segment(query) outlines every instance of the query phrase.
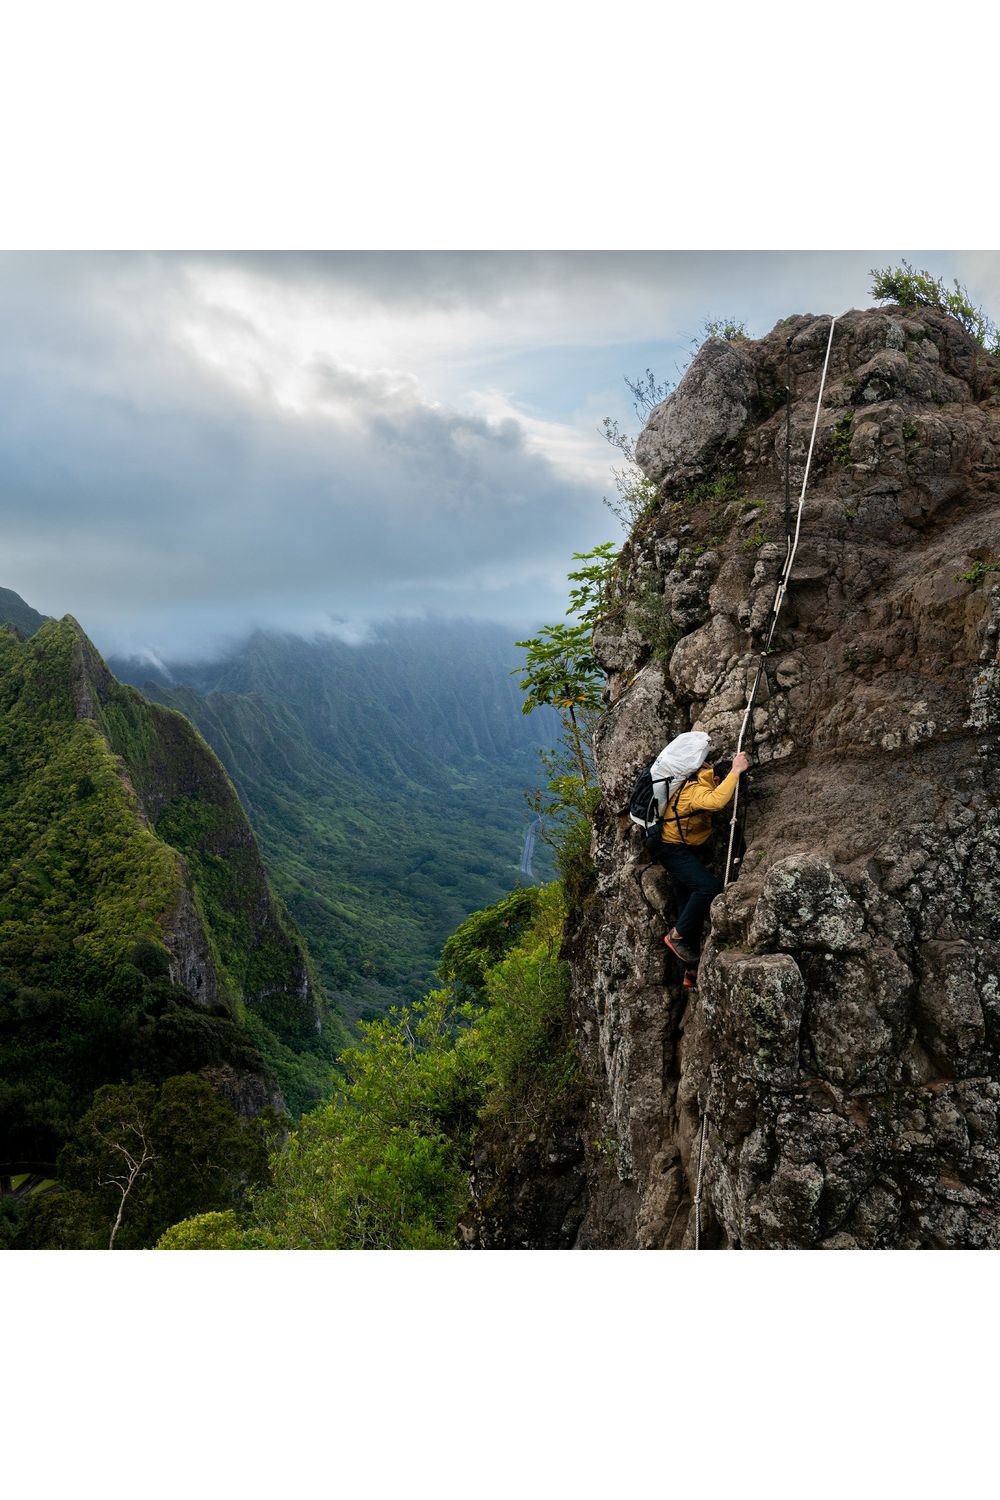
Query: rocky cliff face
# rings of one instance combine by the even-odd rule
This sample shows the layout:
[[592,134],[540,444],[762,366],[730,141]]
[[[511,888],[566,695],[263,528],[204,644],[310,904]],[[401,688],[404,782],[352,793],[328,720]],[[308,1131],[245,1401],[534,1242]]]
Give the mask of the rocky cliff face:
[[[699,1138],[706,1117],[701,1244],[721,1248],[1000,1246],[1000,819],[995,766],[1000,738],[1000,502],[999,367],[946,315],[885,310],[850,313],[837,321],[795,571],[758,696],[743,859],[736,880],[715,903],[703,947],[698,991],[684,993],[662,939],[673,912],[669,881],[640,855],[622,809],[636,773],[679,730],[707,729],[720,756],[733,748],[757,662],[754,649],[784,556],[785,344],[791,344],[791,481],[797,502],[830,325],[827,317],[788,318],[760,342],[707,342],[674,393],[651,414],[636,457],[664,496],[661,510],[638,528],[624,554],[624,603],[595,636],[610,682],[595,749],[604,798],[594,833],[595,893],[570,937],[577,1029],[591,1093],[583,1135],[588,1206],[575,1240],[580,1247],[691,1247]],[[720,871],[725,840],[720,826],[714,855]]]
[[1000,573],[988,570],[1000,551],[1000,407],[997,366],[952,319],[934,312],[851,312],[836,325],[797,562],[754,714],[754,763],[740,876],[714,905],[695,994],[685,1001],[661,939],[673,908],[663,872],[639,859],[621,808],[635,773],[676,731],[706,729],[721,752],[733,748],[757,661],[753,651],[784,555],[785,342],[791,343],[791,475],[798,498],[830,320],[796,316],[758,342],[707,342],[674,394],[651,414],[636,456],[666,498],[627,548],[626,600],[644,599],[640,620],[627,605],[598,632],[597,648],[611,681],[595,747],[604,800],[595,831],[596,894],[573,935],[576,1018],[592,1091],[586,1139],[589,1204],[578,1244],[675,1248],[691,1245],[699,1134],[707,1115],[702,1243],[727,1248],[996,1246],[1000,1241],[1000,816],[994,762],[1000,738]]

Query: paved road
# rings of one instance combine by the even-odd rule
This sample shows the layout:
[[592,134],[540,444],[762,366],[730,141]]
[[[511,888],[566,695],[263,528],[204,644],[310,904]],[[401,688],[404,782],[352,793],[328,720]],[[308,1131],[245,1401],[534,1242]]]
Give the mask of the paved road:
[[56,1170],[52,1167],[42,1172],[20,1172],[0,1174],[0,1194],[7,1194],[19,1198],[39,1192],[47,1192],[57,1185],[50,1174]]
[[520,873],[530,879],[535,878],[532,866],[533,855],[536,838],[536,832],[542,821],[541,816],[536,816],[526,832],[519,867]]

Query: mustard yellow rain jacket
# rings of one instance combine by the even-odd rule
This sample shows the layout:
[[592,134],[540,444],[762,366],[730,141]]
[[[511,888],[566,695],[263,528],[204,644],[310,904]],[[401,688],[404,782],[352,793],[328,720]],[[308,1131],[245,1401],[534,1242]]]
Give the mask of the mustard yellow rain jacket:
[[[722,781],[718,781],[711,767],[705,766],[698,772],[696,781],[688,781],[677,795],[670,797],[664,816],[662,836],[663,843],[698,845],[705,843],[711,834],[711,813],[724,807],[733,799],[739,779],[736,773],[730,772]],[[675,811],[680,820],[679,829]]]

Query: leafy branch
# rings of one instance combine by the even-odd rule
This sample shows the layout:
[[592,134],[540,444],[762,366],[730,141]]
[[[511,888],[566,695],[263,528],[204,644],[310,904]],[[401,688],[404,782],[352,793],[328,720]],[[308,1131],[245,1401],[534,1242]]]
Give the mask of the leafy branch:
[[871,268],[872,292],[877,301],[894,303],[906,309],[921,307],[933,308],[953,316],[979,345],[992,354],[1000,353],[1000,330],[983,308],[975,305],[967,288],[954,279],[950,290],[941,279],[924,270],[917,270],[904,259],[899,267]]
[[600,707],[603,675],[592,653],[590,642],[592,627],[588,621],[575,625],[560,624],[542,627],[537,636],[514,643],[527,653],[524,665],[514,669],[513,675],[520,675],[524,699],[521,712],[527,714],[542,706],[552,706],[559,715],[573,752],[573,757],[583,785],[590,785],[590,771],[579,712]]

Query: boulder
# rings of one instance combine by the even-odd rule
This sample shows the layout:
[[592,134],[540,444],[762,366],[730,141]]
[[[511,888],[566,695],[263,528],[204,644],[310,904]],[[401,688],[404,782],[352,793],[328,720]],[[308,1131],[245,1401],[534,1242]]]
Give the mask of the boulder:
[[653,483],[673,485],[691,484],[705,477],[728,446],[732,445],[747,422],[756,390],[755,366],[740,344],[712,337],[701,348],[674,392],[653,409],[635,448],[636,462]]

